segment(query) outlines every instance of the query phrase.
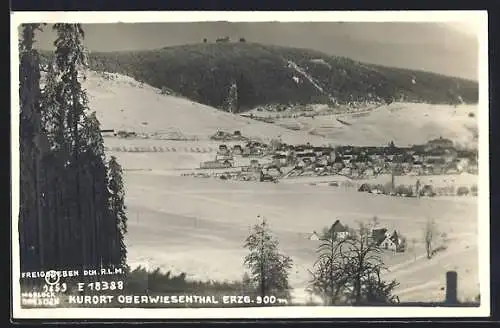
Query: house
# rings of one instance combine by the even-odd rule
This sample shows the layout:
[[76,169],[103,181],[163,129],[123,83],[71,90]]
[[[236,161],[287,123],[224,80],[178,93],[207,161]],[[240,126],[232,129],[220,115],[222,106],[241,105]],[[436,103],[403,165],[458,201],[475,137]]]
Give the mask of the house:
[[351,173],[351,168],[347,167],[343,167],[340,171],[339,173],[343,175],[350,175]]
[[260,181],[263,182],[269,181],[270,182],[276,182],[277,180],[272,176],[268,174],[264,174],[261,170],[260,177]]
[[392,234],[388,235],[386,235],[386,237],[381,243],[379,246],[383,249],[390,250],[395,252],[401,250],[401,240],[398,235],[396,231],[394,230]]
[[372,239],[376,245],[379,245],[386,239],[388,230],[385,228],[379,228],[377,229],[372,229],[371,236]]
[[227,146],[224,144],[220,145],[219,144],[218,152],[216,152],[220,155],[227,155],[229,154],[229,150]]
[[401,164],[401,169],[402,167],[403,172],[407,173],[408,172],[412,169],[413,164],[411,163],[405,162]]
[[464,158],[457,158],[456,163],[458,170],[462,172],[463,171],[465,171],[468,166],[469,160]]
[[320,165],[327,166],[329,163],[328,158],[325,156],[323,156],[321,157],[317,160],[318,165],[319,164]]
[[328,155],[328,157],[329,161],[334,162],[336,161],[337,157],[337,153],[333,150],[331,150]]
[[295,170],[303,170],[306,165],[303,161],[299,161],[295,164],[294,169]]
[[423,155],[421,153],[416,154],[418,153],[412,155],[413,161],[413,163],[420,162],[422,162],[424,159]]
[[273,177],[278,177],[282,175],[283,173],[280,168],[279,166],[272,164],[266,167],[265,166],[266,174],[267,175],[269,175]]
[[443,173],[448,174],[456,174],[460,173],[460,171],[456,163],[451,163],[446,166],[444,170],[445,172]]
[[335,162],[332,166],[335,171],[341,171],[345,166],[343,162]]
[[243,156],[260,156],[263,154],[263,150],[261,148],[257,147],[248,147],[247,149],[246,147],[243,153]]
[[299,160],[306,161],[306,160],[311,163],[315,161],[316,161],[316,156],[312,153],[305,153],[303,154],[298,154],[297,157]]
[[360,176],[360,172],[362,172],[357,168],[355,167],[351,169],[351,174],[350,172],[351,177],[355,178]]
[[429,148],[435,148],[439,147],[444,148],[451,148],[453,147],[453,143],[451,140],[444,138],[441,135],[439,138],[428,141],[426,146]]
[[329,234],[335,239],[344,239],[348,237],[349,235],[348,229],[339,222],[341,221],[337,219],[332,225],[329,230]]
[[320,240],[320,238],[316,231],[313,231],[308,237],[308,239],[312,241],[316,241]]
[[232,150],[233,154],[237,155],[241,155],[243,154],[243,150],[241,146],[242,145],[235,145]]
[[321,147],[313,147],[313,153],[318,157],[322,156],[323,154],[323,148]]
[[278,154],[273,156],[273,164],[279,166],[286,165],[288,157],[286,155],[282,154]]
[[314,171],[317,173],[322,173],[326,171],[326,166],[319,164],[315,164],[313,165],[314,167]]
[[369,192],[373,194],[383,194],[384,192],[383,186],[379,185],[372,187],[371,190]]
[[368,168],[364,169],[363,174],[364,176],[371,177],[375,176],[375,172],[374,168],[370,167],[366,167]]
[[288,156],[291,154],[291,153],[292,152],[287,149],[283,147],[282,149],[278,149],[275,153],[275,155],[279,155]]
[[259,161],[257,159],[254,159],[250,160],[250,167],[253,168],[259,168],[260,166]]
[[358,191],[359,192],[370,192],[371,188],[367,183],[362,184],[359,188]]
[[221,162],[228,161],[232,162],[233,160],[233,159],[232,155],[228,153],[226,154],[222,154],[218,153],[216,156],[215,160]]
[[344,163],[345,164],[350,163],[353,158],[353,155],[349,154],[348,155],[344,155],[342,156],[342,160]]
[[415,161],[412,166],[412,170],[414,170],[418,172],[421,172],[423,168],[423,162],[419,161]]

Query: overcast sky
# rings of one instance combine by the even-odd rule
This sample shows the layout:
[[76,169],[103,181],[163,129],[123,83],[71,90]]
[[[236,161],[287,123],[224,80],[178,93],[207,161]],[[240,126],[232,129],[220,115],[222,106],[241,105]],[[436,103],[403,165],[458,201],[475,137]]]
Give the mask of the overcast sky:
[[[295,22],[291,23],[283,22],[239,22],[235,23],[223,22],[196,22],[194,23],[123,23],[101,24],[83,24],[85,35],[85,44],[90,51],[96,52],[157,49],[163,47],[202,42],[205,37],[211,42],[220,37],[229,36],[233,41],[243,37],[249,42],[313,49],[332,55],[343,56],[369,63],[413,69],[424,70],[449,75],[477,79],[478,49],[475,26],[465,22],[451,24],[390,22],[377,23],[373,22]],[[55,34],[50,27],[46,27],[44,33],[38,33],[36,37],[38,48],[52,50]]]
[[[203,22],[200,23],[157,23],[83,24],[86,35],[85,44],[92,51],[115,51],[153,49],[174,45],[199,42],[204,38],[214,38],[221,36],[228,35],[235,38],[240,37],[252,38],[256,42],[274,43],[268,35],[277,36],[281,34],[292,42],[289,46],[299,46],[302,42],[301,35],[296,31],[302,27],[307,34],[313,26],[315,31],[322,29],[321,38],[328,36],[323,31],[330,30],[332,38],[340,35],[358,39],[362,34],[366,34],[366,39],[373,38],[371,40],[400,42],[401,37],[396,34],[401,33],[398,28],[401,24],[406,25],[410,24],[424,26],[430,23],[342,23],[357,27],[343,32],[339,23],[249,23]],[[477,37],[475,23],[463,22],[445,23],[452,29],[470,37]],[[49,28],[45,28],[44,32],[37,35],[38,47],[44,49],[53,49],[54,32]],[[427,29],[430,35],[419,35],[416,40],[414,35],[406,35],[414,40],[404,41],[409,42],[421,40],[430,40],[433,36],[432,29]],[[374,24],[381,26],[385,24],[385,28],[374,30],[369,28]],[[298,34],[294,41],[290,36],[291,33]],[[333,25],[339,32],[331,31]],[[287,31],[293,26],[293,32]],[[367,27],[363,32],[363,26]],[[269,33],[259,34],[265,31]],[[387,34],[388,29],[392,32]],[[354,33],[360,35],[349,35]]]

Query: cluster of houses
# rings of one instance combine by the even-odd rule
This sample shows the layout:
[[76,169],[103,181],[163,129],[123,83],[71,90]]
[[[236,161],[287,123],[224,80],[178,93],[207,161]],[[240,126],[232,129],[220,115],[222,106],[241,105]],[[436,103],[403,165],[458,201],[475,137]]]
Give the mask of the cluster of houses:
[[[402,252],[406,251],[406,244],[405,239],[400,236],[396,230],[389,230],[386,228],[372,228],[369,235],[373,242],[379,247],[384,250],[389,250],[395,252]],[[328,235],[335,240],[343,240],[350,237],[352,233],[348,227],[340,222],[340,220],[336,220],[327,231]],[[319,240],[322,238],[318,233],[314,231],[308,238],[310,240]]]
[[211,161],[202,162],[200,165],[200,168],[205,169],[213,169],[226,168],[230,168],[234,166],[234,160],[233,153],[228,146],[224,145],[220,145],[216,155],[215,160]]
[[[374,194],[381,194],[394,196],[409,197],[433,197],[437,195],[436,189],[429,185],[422,185],[418,179],[415,185],[400,185],[396,186],[392,183],[388,185],[374,184],[363,183],[358,189],[359,192],[366,192]],[[454,188],[447,188],[448,190],[441,190],[440,195],[446,195],[450,196],[455,195]]]
[[338,155],[341,159],[338,164],[341,169],[340,173],[356,178],[361,175],[372,175],[392,173],[399,175],[428,175],[451,174],[458,174],[462,172],[477,173],[477,153],[472,151],[455,149],[452,141],[441,137],[437,139],[431,140],[426,145],[416,145],[409,147],[397,147],[390,145],[386,147],[340,147]]
[[246,141],[244,145],[237,144],[232,146],[220,144],[215,161],[202,163],[202,168],[222,168],[233,167],[234,161],[234,156],[251,157],[255,159],[243,168],[243,172],[252,172],[256,170],[266,176],[271,175],[275,178],[283,178],[297,176],[318,176],[339,175],[354,179],[365,179],[375,177],[382,174],[390,174],[398,176],[407,175],[429,175],[470,173],[477,174],[477,152],[468,150],[457,150],[454,146],[452,141],[441,137],[430,141],[424,145],[417,145],[409,147],[397,147],[392,143],[385,147],[323,146],[319,147],[308,144],[300,145],[289,145],[273,139],[270,144],[248,140],[237,131],[231,134],[219,131],[212,139],[217,140],[235,140]]

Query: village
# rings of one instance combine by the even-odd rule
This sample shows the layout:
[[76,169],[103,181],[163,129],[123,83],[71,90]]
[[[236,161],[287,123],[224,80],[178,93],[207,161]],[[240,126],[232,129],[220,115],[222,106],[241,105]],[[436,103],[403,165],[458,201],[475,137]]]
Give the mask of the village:
[[[299,145],[288,145],[277,139],[272,140],[269,144],[247,139],[238,131],[231,133],[219,131],[210,139],[220,141],[214,160],[201,163],[197,172],[183,174],[187,176],[204,177],[214,177],[226,180],[273,182],[277,183],[286,179],[313,177],[340,177],[343,184],[352,181],[362,181],[358,184],[357,191],[396,196],[434,196],[438,193],[430,185],[421,183],[418,179],[411,185],[395,185],[394,177],[411,176],[417,177],[446,175],[451,176],[465,173],[478,175],[477,153],[471,150],[457,149],[451,140],[440,137],[429,141],[425,144],[408,147],[397,147],[392,141],[386,146],[377,147],[331,146],[316,147],[309,144]],[[459,188],[455,190],[441,190],[441,193],[462,195],[477,194],[477,187],[472,186],[465,191]],[[391,176],[385,184],[378,183],[372,184],[366,182],[385,175]],[[335,181],[330,181],[330,186],[341,186]]]

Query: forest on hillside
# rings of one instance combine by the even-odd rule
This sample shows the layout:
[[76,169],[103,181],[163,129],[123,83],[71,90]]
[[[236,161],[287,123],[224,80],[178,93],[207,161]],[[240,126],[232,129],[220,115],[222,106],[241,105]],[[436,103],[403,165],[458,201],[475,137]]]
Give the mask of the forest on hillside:
[[[172,47],[147,51],[104,53],[91,53],[89,57],[89,68],[94,70],[125,74],[158,88],[167,88],[177,94],[217,108],[222,108],[227,97],[232,84],[236,84],[238,92],[237,111],[242,112],[260,105],[271,104],[296,104],[329,103],[333,97],[337,104],[345,104],[370,101],[381,102],[403,101],[447,104],[476,103],[478,99],[478,86],[477,82],[425,72],[392,68],[360,63],[347,58],[330,56],[317,51],[257,44],[253,43],[206,43]],[[287,61],[292,61],[312,77],[323,90],[321,91],[289,65]],[[46,60],[51,54],[44,54]],[[300,77],[300,83],[293,78]]]

